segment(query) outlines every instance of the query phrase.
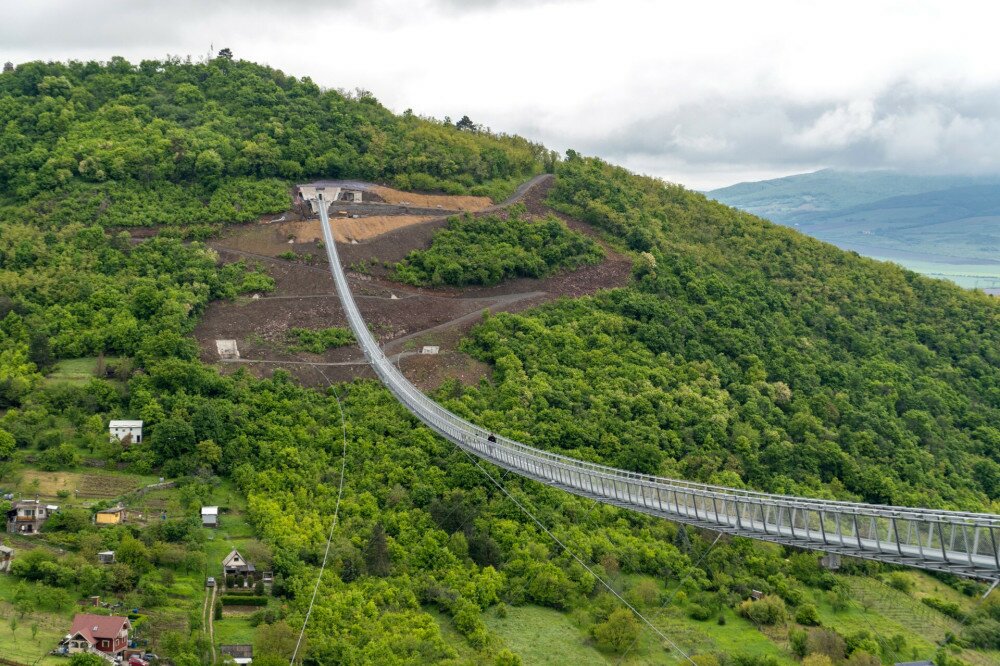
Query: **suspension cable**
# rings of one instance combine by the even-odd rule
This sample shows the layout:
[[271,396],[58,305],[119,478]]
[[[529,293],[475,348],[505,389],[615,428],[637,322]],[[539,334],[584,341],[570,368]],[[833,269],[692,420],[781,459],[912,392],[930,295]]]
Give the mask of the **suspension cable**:
[[337,496],[334,515],[326,544],[324,555],[312,594],[305,618],[290,661],[290,666],[294,666],[299,651],[301,646],[327,562],[334,533],[338,522],[339,512],[343,491],[346,467],[347,438],[345,414],[338,394],[332,383],[318,366],[311,364],[327,382],[336,400],[340,417],[343,438],[342,457]]
[[[661,612],[671,604],[685,582],[690,577],[694,570],[698,568],[702,562],[717,544],[722,536],[723,532],[718,532],[715,538],[709,547],[705,550],[694,564],[689,568],[684,577],[680,579],[672,595],[663,602],[657,611]],[[638,635],[630,644],[622,654],[617,662],[619,665],[623,663],[625,658],[638,641]],[[685,529],[682,524],[681,529]]]
[[690,664],[697,666],[697,663],[672,640],[651,622],[633,605],[629,602],[563,542],[549,529],[521,502],[501,483],[482,466],[478,458],[458,447],[492,483],[524,513],[564,551],[598,581],[626,607],[658,636],[684,658]]

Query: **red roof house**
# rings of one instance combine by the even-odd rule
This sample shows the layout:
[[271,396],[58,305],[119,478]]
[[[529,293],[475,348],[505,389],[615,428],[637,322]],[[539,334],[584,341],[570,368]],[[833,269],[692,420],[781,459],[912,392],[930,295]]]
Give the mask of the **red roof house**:
[[69,653],[86,651],[91,647],[107,654],[118,654],[128,646],[128,636],[131,625],[128,618],[120,616],[106,616],[90,614],[78,614],[74,618],[72,627],[65,643]]

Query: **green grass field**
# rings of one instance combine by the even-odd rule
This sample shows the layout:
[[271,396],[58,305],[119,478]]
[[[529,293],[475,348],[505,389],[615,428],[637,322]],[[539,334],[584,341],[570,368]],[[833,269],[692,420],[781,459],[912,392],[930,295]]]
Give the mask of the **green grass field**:
[[510,607],[505,618],[498,618],[495,612],[488,613],[484,618],[490,630],[498,634],[511,649],[521,656],[525,664],[571,664],[578,666],[602,665],[615,663],[607,658],[590,643],[588,638],[570,619],[568,615],[551,609],[534,606]]
[[[66,660],[58,657],[46,655],[55,648],[71,626],[73,612],[56,613],[36,611],[22,617],[11,603],[19,580],[0,574],[0,645],[0,657],[28,664],[38,664],[42,666],[48,666],[52,664],[66,664]],[[37,633],[33,639],[32,635],[32,625],[37,625]],[[12,631],[11,623],[12,618],[16,624]]]
[[[48,374],[46,378],[48,382],[64,382],[74,384],[85,384],[95,376],[98,362],[98,357],[84,357],[73,359],[65,359],[56,363],[53,371]],[[111,363],[119,361],[118,357],[105,357],[105,363]]]

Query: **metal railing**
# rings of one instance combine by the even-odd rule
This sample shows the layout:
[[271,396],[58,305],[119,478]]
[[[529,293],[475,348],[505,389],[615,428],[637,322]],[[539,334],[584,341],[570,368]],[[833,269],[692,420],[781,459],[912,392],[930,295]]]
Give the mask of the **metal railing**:
[[804,548],[994,580],[1000,578],[1000,515],[889,506],[779,495],[647,475],[588,462],[549,452],[495,434],[491,442],[490,432],[458,416],[431,400],[410,383],[384,354],[359,313],[339,259],[327,211],[328,202],[320,202],[320,218],[330,267],[346,317],[364,355],[382,382],[409,411],[437,433],[476,456],[525,477],[598,501],[717,531]]

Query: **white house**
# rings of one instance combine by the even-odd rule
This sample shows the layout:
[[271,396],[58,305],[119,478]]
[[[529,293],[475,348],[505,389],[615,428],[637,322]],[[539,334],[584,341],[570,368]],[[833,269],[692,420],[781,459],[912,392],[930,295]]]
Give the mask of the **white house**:
[[218,506],[203,506],[201,509],[202,526],[214,528],[218,526],[218,515],[219,511]]
[[111,420],[109,426],[110,441],[113,443],[120,442],[123,444],[137,444],[142,442],[142,438],[143,420]]

